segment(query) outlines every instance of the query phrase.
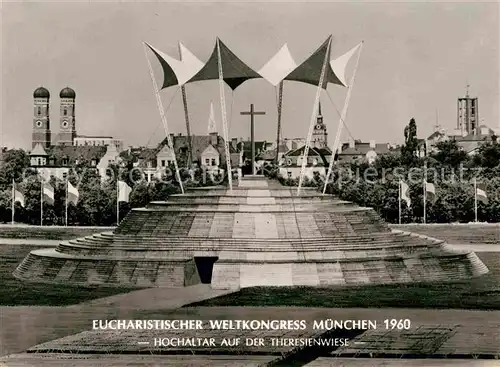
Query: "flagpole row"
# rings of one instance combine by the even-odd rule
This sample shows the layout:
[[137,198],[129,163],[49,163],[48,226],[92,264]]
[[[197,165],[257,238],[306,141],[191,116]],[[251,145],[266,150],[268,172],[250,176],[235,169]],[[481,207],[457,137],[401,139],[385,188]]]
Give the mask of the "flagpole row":
[[146,45],[144,42],[144,50],[148,65],[151,78],[160,115],[163,124],[169,147],[172,149],[173,159],[176,174],[180,187],[182,194],[184,194],[184,190],[178,166],[174,148],[173,141],[170,136],[167,119],[159,93],[158,85],[157,85],[152,66],[147,53]]
[[300,191],[305,173],[307,163],[309,148],[311,142],[315,119],[318,110],[318,106],[320,98],[320,94],[323,87],[326,71],[327,66],[330,53],[331,45],[331,37],[330,37],[324,59],[321,71],[319,82],[317,87],[315,99],[311,116],[309,128],[306,142],[302,158],[302,162],[297,191],[297,195],[300,195]]
[[345,100],[338,127],[337,128],[336,136],[332,148],[332,155],[329,163],[329,167],[326,175],[323,190],[323,194],[325,194],[328,182],[332,172],[335,155],[338,150],[341,135],[343,126],[345,122],[352,91],[354,84],[356,74],[358,67],[362,49],[364,42],[361,42],[353,74],[349,83]]

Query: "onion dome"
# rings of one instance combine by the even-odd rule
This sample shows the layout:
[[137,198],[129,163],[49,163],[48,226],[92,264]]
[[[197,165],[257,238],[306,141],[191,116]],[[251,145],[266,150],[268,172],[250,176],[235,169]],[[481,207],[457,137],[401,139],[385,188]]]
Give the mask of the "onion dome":
[[62,89],[59,96],[61,97],[59,98],[70,98],[74,99],[76,97],[76,93],[75,92],[72,88],[68,87],[67,87],[63,89]]
[[33,96],[35,98],[50,98],[50,94],[48,90],[47,89],[43,87],[39,87],[34,91]]

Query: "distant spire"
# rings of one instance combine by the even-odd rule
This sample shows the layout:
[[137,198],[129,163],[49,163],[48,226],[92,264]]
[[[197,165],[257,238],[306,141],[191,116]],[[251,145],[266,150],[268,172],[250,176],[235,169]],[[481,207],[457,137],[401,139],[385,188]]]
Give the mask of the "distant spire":
[[469,91],[470,85],[471,84],[467,83],[466,88],[466,96],[468,99],[469,95]]
[[440,130],[439,119],[438,113],[438,109],[436,107],[435,113],[436,117],[435,115],[435,131],[439,131]]
[[321,107],[321,101],[319,101],[319,106],[318,115],[319,117],[322,116]]
[[216,126],[214,113],[213,102],[211,102],[210,109],[210,113],[208,123],[208,134],[216,132]]

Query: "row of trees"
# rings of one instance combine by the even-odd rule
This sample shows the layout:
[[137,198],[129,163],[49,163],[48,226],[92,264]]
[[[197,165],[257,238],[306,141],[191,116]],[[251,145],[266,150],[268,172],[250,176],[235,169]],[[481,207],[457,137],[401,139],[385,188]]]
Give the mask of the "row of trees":
[[[402,218],[404,222],[421,222],[423,215],[423,171],[425,166],[428,181],[436,185],[436,200],[427,202],[427,222],[466,222],[474,220],[474,194],[472,182],[474,178],[486,184],[488,203],[478,203],[478,217],[479,221],[500,222],[500,143],[494,138],[489,142],[482,144],[474,156],[470,156],[460,149],[454,140],[438,143],[435,151],[422,158],[417,155],[418,146],[416,122],[412,119],[405,130],[405,143],[400,151],[378,157],[372,165],[362,161],[337,166],[327,187],[328,192],[360,205],[372,207],[389,222],[398,222],[398,212],[399,182],[401,178],[410,185],[411,207],[402,206]],[[131,208],[144,206],[150,201],[167,199],[169,195],[180,192],[180,187],[172,170],[161,180],[145,181],[139,172],[134,171],[134,160],[124,154],[122,166],[110,166],[110,179],[102,180],[95,170],[89,169],[90,163],[81,161],[69,177],[70,182],[77,188],[80,194],[77,204],[68,206],[68,223],[72,225],[116,225],[117,179],[123,180],[133,188],[128,202],[120,202],[120,218],[124,217]],[[25,207],[16,202],[15,221],[32,224],[40,224],[40,180],[35,171],[29,168],[29,156],[23,150],[10,150],[4,156],[4,161],[0,170],[0,221],[7,222],[11,221],[11,183],[14,178],[25,196]],[[66,182],[52,177],[50,183],[55,189],[55,205],[44,204],[44,224],[65,224],[65,198]],[[185,186],[209,186],[224,183],[224,177],[203,175],[202,170],[195,170],[193,174],[183,169],[181,176]],[[278,167],[269,166],[266,171],[267,176],[278,179],[285,185],[297,185],[299,180],[278,178]],[[304,180],[304,185],[323,188],[324,178],[316,173],[313,178]]]

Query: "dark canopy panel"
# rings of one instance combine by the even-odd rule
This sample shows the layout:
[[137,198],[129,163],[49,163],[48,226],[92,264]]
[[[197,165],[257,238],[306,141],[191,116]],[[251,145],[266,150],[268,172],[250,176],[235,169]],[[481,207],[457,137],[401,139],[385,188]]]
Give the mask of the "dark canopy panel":
[[209,59],[201,70],[193,77],[188,82],[219,79],[218,55],[217,44],[218,43],[220,47],[221,60],[223,73],[223,78],[226,83],[233,90],[249,79],[257,78],[261,78],[261,76],[241,60],[224,44],[218,39],[217,40],[214,49]]
[[311,84],[317,86],[319,83],[323,64],[325,60],[325,55],[327,58],[326,71],[323,83],[322,88],[326,89],[329,82],[330,83],[344,85],[334,73],[330,65],[330,53],[328,49],[328,45],[331,41],[332,36],[330,36],[314,53],[287,76],[284,80],[291,80]]

